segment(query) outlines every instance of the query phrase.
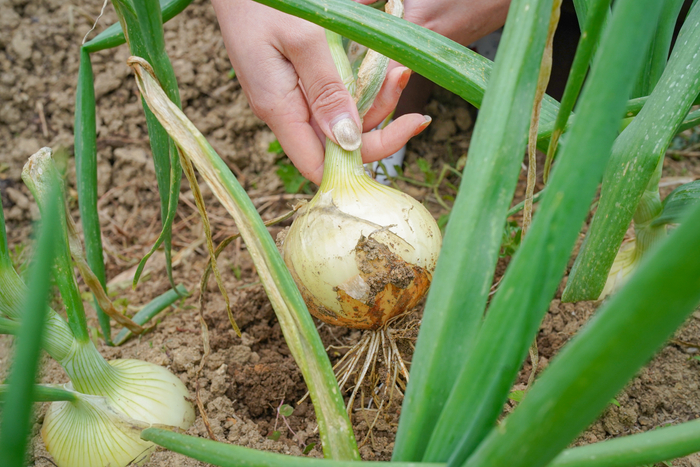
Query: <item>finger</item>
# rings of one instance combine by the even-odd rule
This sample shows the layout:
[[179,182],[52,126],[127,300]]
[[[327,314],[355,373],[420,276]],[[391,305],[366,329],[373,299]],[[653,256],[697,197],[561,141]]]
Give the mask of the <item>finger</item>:
[[320,128],[318,124],[314,118],[311,118],[310,123],[314,131],[322,145],[325,151],[326,141],[326,137],[325,135]]
[[309,112],[302,90],[298,87],[275,105],[278,111],[268,114],[266,122],[277,138],[285,153],[303,176],[318,185],[321,183],[324,158],[324,148],[309,120]]
[[283,52],[293,65],[299,77],[305,92],[312,115],[323,133],[346,150],[356,150],[361,144],[360,118],[353,100],[342,81],[336,69],[325,38],[325,34],[321,28],[315,28],[312,35],[307,28],[295,34],[290,32],[294,37],[285,42]]
[[365,116],[363,122],[363,131],[369,131],[373,129],[385,119],[395,108],[402,93],[409,81],[412,71],[405,67],[397,67],[389,72],[373,104]]
[[425,116],[418,114],[409,114],[400,117],[383,129],[370,132],[363,135],[362,156],[363,162],[373,162],[385,158],[399,150],[412,137],[418,134],[428,127],[432,120],[429,116]]

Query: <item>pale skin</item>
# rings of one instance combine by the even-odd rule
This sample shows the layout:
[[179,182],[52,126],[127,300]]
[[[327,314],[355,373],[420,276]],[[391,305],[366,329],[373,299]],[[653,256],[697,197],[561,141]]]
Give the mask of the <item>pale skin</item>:
[[[341,81],[328,49],[324,31],[321,27],[249,0],[212,0],[230,59],[254,113],[269,125],[292,162],[304,176],[316,184],[320,184],[323,172],[324,146],[326,137],[338,143],[332,129],[340,120],[349,119],[362,130],[361,151],[364,163],[380,160],[398,150],[413,136],[419,133],[429,125],[431,118],[415,113],[400,116],[384,129],[370,132],[394,109],[410,77],[411,71],[395,62],[391,62],[386,79],[374,104],[362,121],[351,96]],[[503,25],[510,0],[405,0],[405,19],[433,30],[464,45],[471,43]],[[367,5],[375,0],[356,0]]]

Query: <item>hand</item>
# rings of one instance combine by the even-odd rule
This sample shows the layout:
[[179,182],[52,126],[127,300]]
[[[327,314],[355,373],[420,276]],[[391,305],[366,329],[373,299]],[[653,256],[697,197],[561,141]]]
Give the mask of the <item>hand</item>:
[[[467,46],[504,25],[511,0],[404,0],[405,13],[404,19],[432,30],[461,44]],[[423,78],[412,81],[396,110],[396,115],[411,111],[422,109],[429,96],[431,87],[429,82]],[[392,60],[389,65],[389,71],[402,65]],[[371,0],[360,0],[364,3],[371,3]]]
[[[496,30],[504,24],[511,0],[404,0],[405,15],[404,19],[429,29],[466,46]],[[371,2],[363,0],[363,3]]]
[[[228,53],[241,85],[255,114],[267,123],[277,137],[283,149],[304,177],[320,185],[323,170],[324,144],[326,136],[343,147],[362,145],[362,157],[367,161],[382,159],[401,148],[410,138],[424,129],[431,121],[419,114],[411,114],[400,117],[383,130],[369,132],[392,111],[411,73],[406,67],[395,67],[389,73],[373,106],[365,117],[362,127],[367,133],[360,135],[361,122],[352,98],[339,77],[328,48],[324,31],[321,27],[248,0],[213,0]],[[346,128],[345,137],[339,142],[334,130]]]

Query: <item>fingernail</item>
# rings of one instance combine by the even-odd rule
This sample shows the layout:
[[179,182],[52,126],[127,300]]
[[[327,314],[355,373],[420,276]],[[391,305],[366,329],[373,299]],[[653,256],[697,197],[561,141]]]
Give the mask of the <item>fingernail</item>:
[[424,115],[425,122],[420,125],[416,130],[412,136],[416,136],[426,129],[430,124],[432,122],[432,118],[428,115]]
[[354,120],[349,117],[345,116],[332,125],[332,132],[340,146],[347,151],[353,151],[359,148],[361,144],[361,133]]
[[407,85],[411,76],[411,70],[407,68],[405,68],[405,69],[402,73],[398,83],[399,89],[399,93],[406,88]]

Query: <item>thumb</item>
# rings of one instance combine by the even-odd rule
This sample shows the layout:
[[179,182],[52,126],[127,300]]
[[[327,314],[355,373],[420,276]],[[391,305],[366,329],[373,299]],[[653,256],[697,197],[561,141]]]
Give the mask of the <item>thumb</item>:
[[305,36],[304,40],[296,41],[293,47],[289,47],[285,54],[293,65],[303,87],[312,115],[322,132],[329,138],[344,149],[350,151],[360,148],[362,139],[361,122],[356,106],[352,97],[341,80],[335,66],[323,32],[320,35]]

